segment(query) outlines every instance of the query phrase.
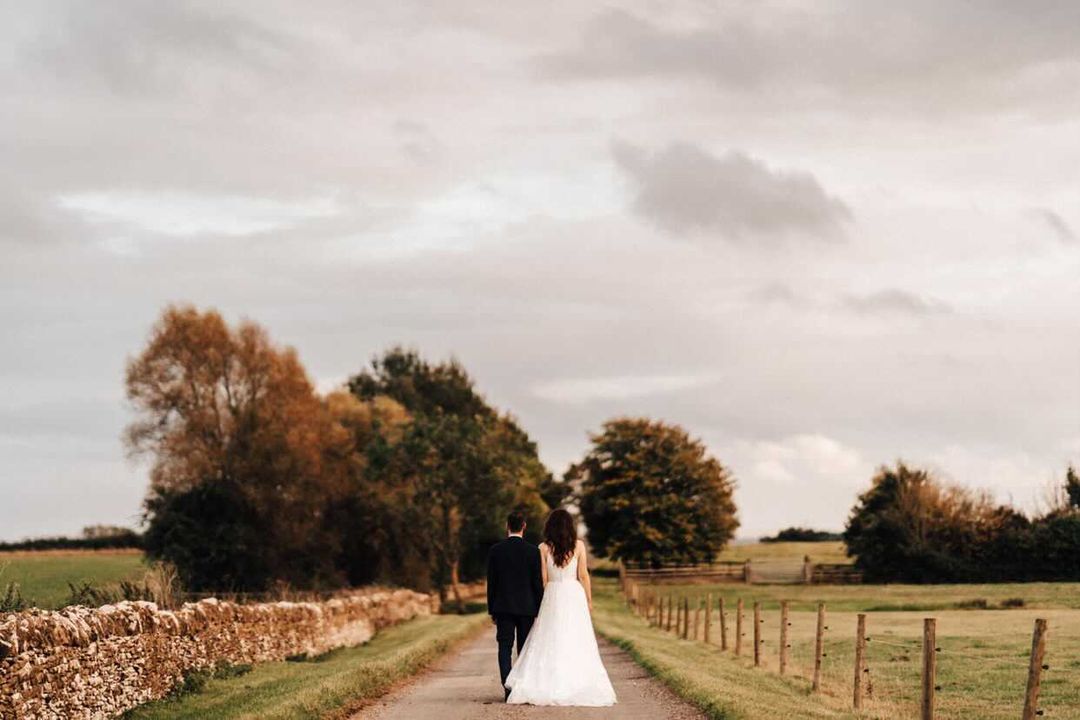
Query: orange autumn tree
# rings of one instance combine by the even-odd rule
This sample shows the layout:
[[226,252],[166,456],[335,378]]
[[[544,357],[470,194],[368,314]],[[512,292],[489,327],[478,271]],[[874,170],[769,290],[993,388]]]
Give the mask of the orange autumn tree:
[[337,422],[317,395],[293,348],[275,346],[262,328],[248,320],[231,329],[216,310],[201,312],[192,306],[170,306],[164,311],[142,353],[128,362],[126,392],[138,415],[127,431],[127,441],[133,453],[152,457],[150,490],[146,500],[147,548],[151,555],[176,564],[189,588],[260,590],[275,582],[301,587],[337,585],[341,578],[334,565],[337,538],[325,520],[329,508],[342,494],[351,450],[349,433]]

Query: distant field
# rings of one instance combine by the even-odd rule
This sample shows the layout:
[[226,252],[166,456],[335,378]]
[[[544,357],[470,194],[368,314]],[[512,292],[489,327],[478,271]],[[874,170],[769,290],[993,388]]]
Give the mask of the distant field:
[[[808,555],[813,562],[825,564],[849,564],[853,560],[847,556],[842,542],[828,541],[826,542],[791,542],[769,543],[752,542],[730,545],[722,551],[717,560],[728,561],[790,560],[794,562],[801,562]],[[590,566],[613,571],[617,566],[615,562],[602,558],[590,558]]]
[[[656,586],[662,596],[697,598],[709,593],[726,600],[730,643],[734,645],[735,603],[740,597],[746,603],[744,657],[737,660],[727,653],[718,660],[752,667],[752,603],[761,601],[763,609],[762,638],[765,669],[774,674],[778,665],[779,601],[791,600],[791,664],[797,677],[789,682],[804,688],[812,670],[816,602],[827,603],[827,627],[824,670],[826,700],[838,708],[847,707],[851,692],[856,612],[867,612],[869,682],[871,689],[868,718],[907,718],[917,716],[923,617],[937,618],[940,717],[995,719],[1018,718],[1024,691],[1034,618],[1048,618],[1050,627],[1042,706],[1046,717],[1080,718],[1080,583],[1035,583],[1021,584],[949,585],[749,586],[740,584]],[[1023,608],[1002,609],[1002,602],[1023,600]],[[711,640],[719,642],[718,628]]]
[[718,585],[658,585],[659,594],[696,596],[711,592],[724,595],[730,603],[741,597],[748,602],[760,600],[767,609],[777,608],[781,600],[790,600],[792,609],[814,610],[818,601],[825,601],[831,609],[853,612],[879,612],[900,611],[925,612],[934,610],[977,609],[983,601],[989,609],[999,608],[1007,601],[1022,600],[1025,608],[1080,609],[1080,583],[1012,583],[988,584],[907,585],[747,585],[740,583],[727,583]]
[[70,593],[68,583],[90,582],[100,586],[128,579],[140,579],[146,569],[141,551],[126,550],[79,551],[73,550],[40,551],[0,553],[0,592],[11,581],[18,583],[23,596],[29,604],[46,609],[55,609],[64,605]]
[[851,563],[852,559],[846,555],[844,543],[836,541],[804,542],[752,543],[729,545],[718,558],[723,561],[768,560],[790,559],[799,561],[808,555],[813,562],[826,564],[839,563]]

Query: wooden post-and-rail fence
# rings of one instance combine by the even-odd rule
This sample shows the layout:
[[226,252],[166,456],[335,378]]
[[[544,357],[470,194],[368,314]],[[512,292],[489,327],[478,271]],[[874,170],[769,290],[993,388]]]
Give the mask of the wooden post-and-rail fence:
[[750,584],[850,584],[862,582],[863,573],[850,564],[837,564],[815,563],[808,557],[801,563],[793,563],[786,561],[721,561],[705,564],[669,564],[656,567],[648,566],[619,566],[620,581],[624,583],[626,579],[653,584],[700,582],[717,583],[727,582]]
[[[712,616],[715,608],[719,625],[719,650],[725,653],[729,649],[726,603],[722,594],[713,603],[713,595],[660,594],[654,586],[641,586],[631,574],[622,577],[624,595],[632,610],[653,627],[687,641],[702,641],[715,647]],[[918,716],[920,720],[935,720],[937,695],[941,689],[937,684],[937,670],[942,650],[937,644],[937,622],[935,618],[924,618],[921,659],[922,666]],[[1050,668],[1045,661],[1049,623],[1044,619],[1035,619],[1021,720],[1034,720],[1043,714],[1039,701],[1043,672]],[[862,710],[868,696],[870,671],[867,659],[867,644],[873,644],[867,633],[867,613],[858,613],[856,617],[851,695],[853,709]],[[813,648],[811,686],[814,694],[822,691],[824,665],[827,658],[825,639],[828,629],[825,603],[820,601],[817,605],[815,635]],[[789,675],[792,626],[789,601],[780,601],[779,615],[778,672],[782,675]],[[761,601],[753,601],[753,667],[763,667],[763,609]],[[740,596],[736,599],[734,649],[735,657],[742,657],[745,628],[745,602]],[[690,631],[690,607],[694,608],[693,632]]]

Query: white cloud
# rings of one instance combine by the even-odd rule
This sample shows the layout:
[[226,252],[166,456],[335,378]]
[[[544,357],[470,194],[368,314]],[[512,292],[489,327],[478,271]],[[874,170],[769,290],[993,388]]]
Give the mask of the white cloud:
[[905,290],[890,288],[866,294],[852,294],[842,300],[847,308],[857,313],[873,315],[898,314],[924,317],[952,313],[952,308],[948,304],[937,299],[927,298]]
[[532,393],[535,397],[550,402],[566,404],[582,404],[603,400],[618,400],[668,394],[706,385],[717,381],[717,377],[697,375],[653,375],[651,376],[619,376],[565,379],[544,382],[533,386]]
[[1033,208],[1030,212],[1050,230],[1057,240],[1063,243],[1069,244],[1074,243],[1077,239],[1077,234],[1065,219],[1058,213],[1048,208]]
[[[1077,458],[1077,373],[1080,252],[1075,235],[1080,4],[1060,2],[756,3],[629,5],[498,3],[477,7],[413,2],[214,3],[51,0],[5,7],[0,75],[6,102],[0,118],[0,288],[2,429],[0,535],[78,531],[80,524],[138,513],[145,472],[124,469],[119,438],[129,414],[118,403],[110,412],[71,399],[122,397],[123,370],[166,301],[191,301],[263,323],[276,340],[297,347],[313,378],[346,378],[388,345],[404,342],[434,357],[459,356],[493,402],[519,415],[555,473],[583,454],[588,431],[623,411],[670,420],[706,437],[738,474],[744,527],[767,532],[796,522],[837,528],[876,464],[902,457],[936,463],[966,484],[1021,488],[1021,478],[1046,479]],[[79,435],[78,442],[44,444],[41,434]],[[84,473],[85,456],[118,460]],[[612,137],[631,141],[613,161]]]
[[290,202],[262,198],[219,195],[205,195],[180,192],[89,192],[61,196],[57,202],[59,208],[80,213],[91,223],[114,223],[120,226],[169,237],[188,237],[202,235],[241,237],[295,226],[307,220],[331,217],[341,212],[333,198],[322,197]]
[[744,523],[743,536],[749,537],[789,526],[810,526],[818,529],[839,530],[861,489],[869,483],[874,468],[857,449],[834,438],[820,434],[799,434],[772,440],[739,440],[726,449],[724,460],[730,464],[738,480],[737,500]]
[[866,471],[868,466],[855,449],[847,446],[832,438],[818,434],[793,436],[775,441],[752,441],[745,451],[753,463],[749,472],[751,477],[775,483],[792,485],[823,484],[851,489],[867,481]]
[[[1044,0],[1026,8],[1006,1],[963,5],[913,0],[902,5],[867,3],[729,5],[713,7],[706,13],[678,12],[666,6],[651,13],[614,7],[599,12],[585,25],[576,41],[536,58],[540,72],[551,80],[626,82],[633,80],[691,81],[698,92],[728,93],[744,102],[785,100],[788,106],[812,105],[830,110],[848,105],[853,113],[997,113],[1012,103],[1076,109],[1075,97],[1053,97],[1053,88],[1076,82],[1078,50],[1073,35],[1080,22],[1080,12],[1073,4]],[[986,37],[1009,38],[1000,42],[986,42]]]
[[617,163],[630,179],[636,191],[632,206],[637,213],[670,234],[703,238],[716,231],[727,240],[752,242],[795,234],[832,240],[840,235],[843,224],[852,218],[851,210],[841,201],[829,195],[813,175],[806,172],[773,170],[759,160],[736,150],[717,157],[697,145],[680,141],[652,154],[627,143],[615,143],[613,150]]
[[941,479],[971,488],[988,491],[997,501],[1013,504],[1026,511],[1035,512],[1046,509],[1044,503],[1053,485],[1062,484],[1068,460],[1067,453],[1061,453],[1059,466],[1048,465],[1045,460],[1019,450],[1002,452],[999,448],[970,445],[951,445],[926,455],[925,462]]

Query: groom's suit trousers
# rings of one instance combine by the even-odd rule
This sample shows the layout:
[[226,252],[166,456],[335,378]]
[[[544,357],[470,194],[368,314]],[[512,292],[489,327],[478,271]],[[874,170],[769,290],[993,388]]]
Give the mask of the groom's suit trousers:
[[498,646],[498,658],[501,680],[504,686],[511,669],[512,651],[516,640],[517,648],[519,655],[536,617],[523,615],[499,614],[495,616],[496,628],[496,638]]

